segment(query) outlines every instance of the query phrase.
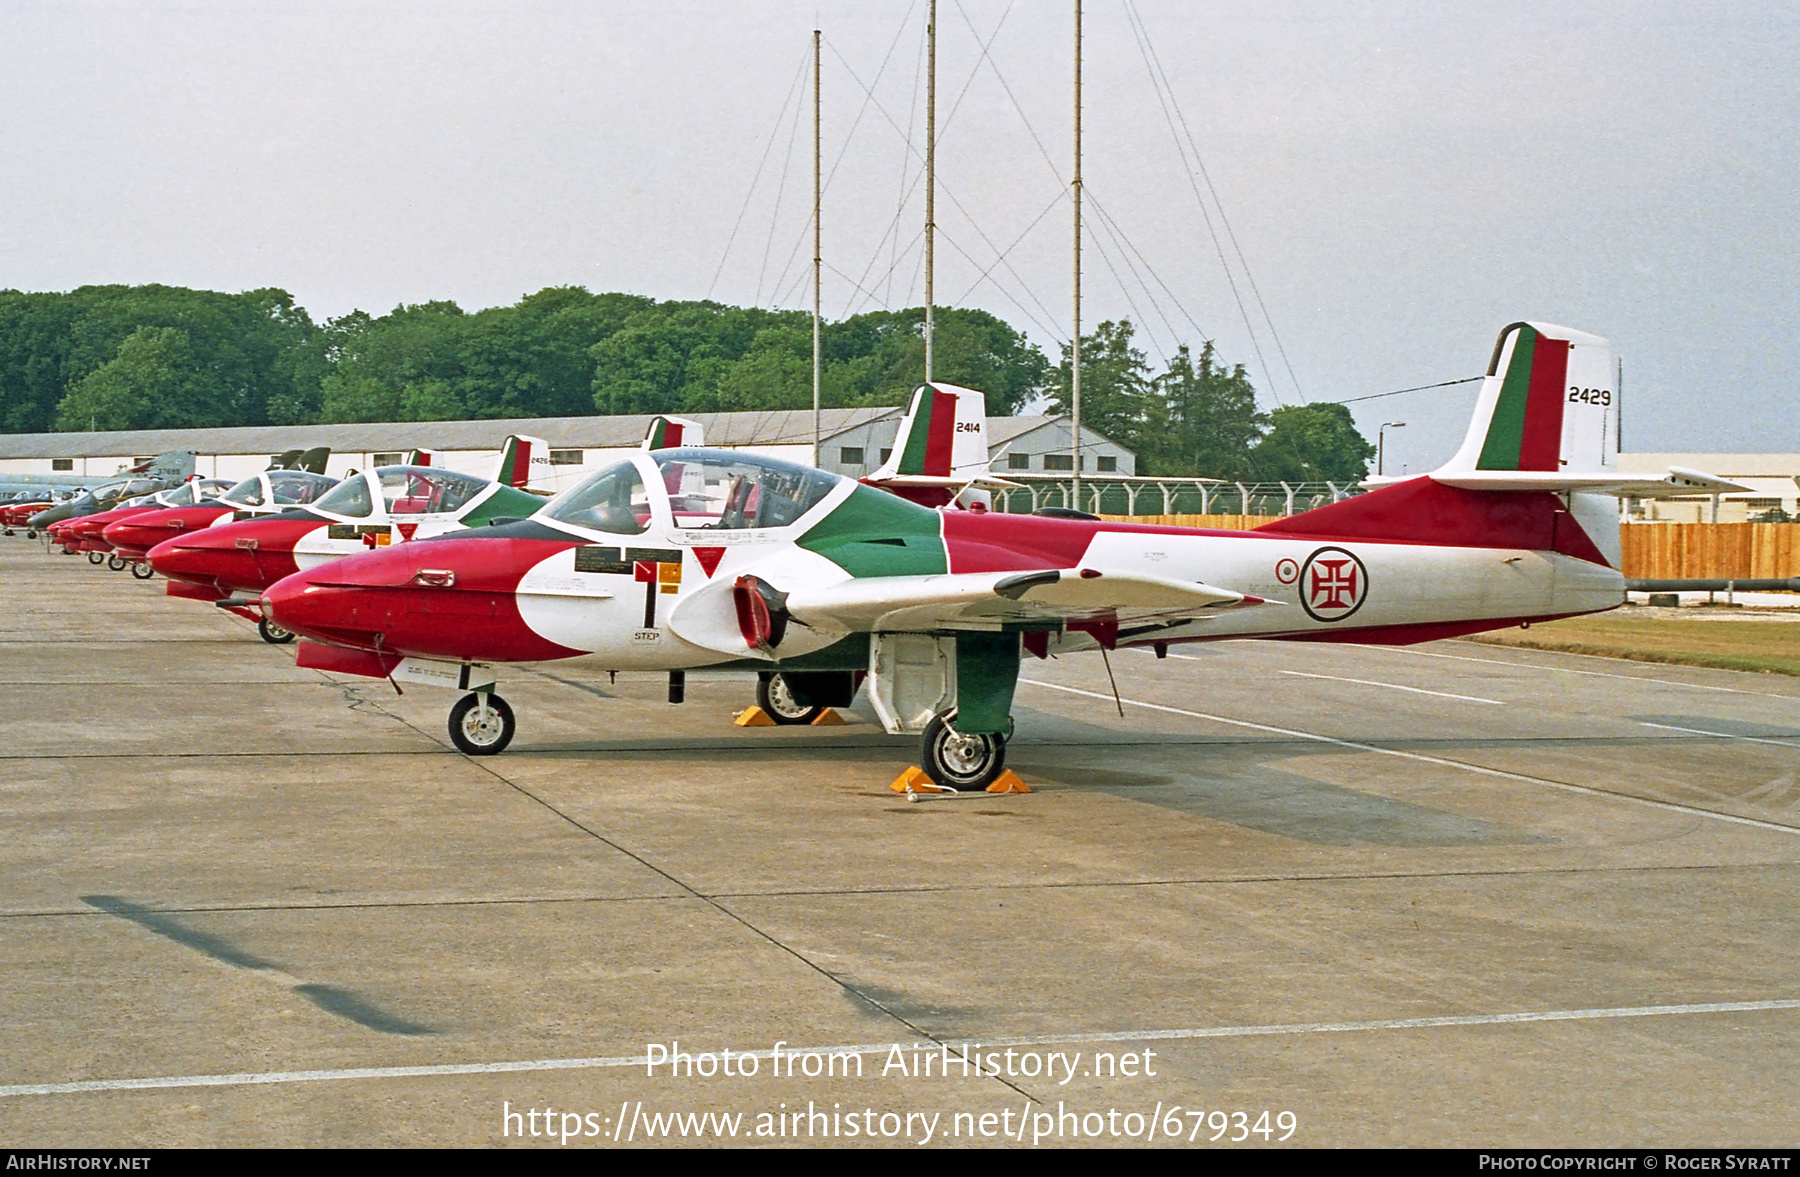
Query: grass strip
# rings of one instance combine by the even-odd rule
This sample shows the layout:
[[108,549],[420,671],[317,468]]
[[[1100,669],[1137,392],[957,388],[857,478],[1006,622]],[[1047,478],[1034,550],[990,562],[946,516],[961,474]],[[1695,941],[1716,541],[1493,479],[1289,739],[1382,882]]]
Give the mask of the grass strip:
[[1472,636],[1466,640],[1483,644],[1610,657],[1635,661],[1800,676],[1800,622],[1730,621],[1619,617],[1611,616],[1576,618]]

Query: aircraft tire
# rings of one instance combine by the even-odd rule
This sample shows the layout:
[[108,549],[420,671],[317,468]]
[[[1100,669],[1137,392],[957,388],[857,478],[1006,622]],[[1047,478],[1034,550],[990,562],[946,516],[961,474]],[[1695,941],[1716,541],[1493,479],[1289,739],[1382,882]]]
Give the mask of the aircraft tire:
[[135,579],[146,580],[154,577],[154,568],[146,561],[130,562],[131,574]]
[[804,707],[794,699],[786,682],[779,673],[760,674],[757,689],[757,704],[778,725],[810,725],[826,709],[821,706]]
[[[508,746],[516,731],[515,719],[511,707],[499,696],[490,692],[467,694],[452,707],[449,717],[449,734],[456,747],[465,754],[477,756],[498,754]],[[488,704],[488,718],[484,723],[478,709],[484,697]]]
[[[99,565],[105,563],[106,557],[104,553],[96,551],[91,551],[86,554],[90,564]],[[71,550],[68,554],[74,554]],[[69,549],[64,550],[69,552]]]
[[106,563],[109,570],[116,571],[124,570],[128,562],[116,553],[106,557]]
[[961,735],[952,727],[956,712],[952,711],[935,717],[927,724],[923,737],[922,757],[924,770],[937,785],[960,792],[980,791],[996,780],[1004,769],[1006,738],[1002,735]]
[[278,645],[290,643],[295,640],[295,634],[280,627],[265,619],[258,621],[258,633],[265,642]]

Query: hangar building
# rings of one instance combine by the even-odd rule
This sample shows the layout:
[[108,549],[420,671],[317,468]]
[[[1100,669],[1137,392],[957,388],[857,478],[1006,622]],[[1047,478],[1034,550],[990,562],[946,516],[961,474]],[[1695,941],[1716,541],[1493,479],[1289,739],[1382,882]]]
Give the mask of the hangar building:
[[[375,465],[398,463],[412,448],[435,451],[439,466],[490,477],[504,437],[516,433],[545,439],[552,464],[567,473],[555,479],[560,489],[640,444],[652,418],[647,415],[422,422],[369,423],[102,432],[0,434],[0,472],[105,476],[134,461],[177,449],[197,452],[196,471],[203,476],[237,480],[266,468],[271,457],[287,450],[328,446],[333,451],[326,471],[333,476]],[[772,411],[691,414],[704,427],[707,444],[801,462],[811,462],[814,418],[810,410]],[[822,410],[820,466],[855,478],[868,474],[886,459],[904,413],[899,407]],[[1070,470],[1070,424],[1064,416],[990,417],[990,449],[996,472],[1055,474]],[[1130,475],[1135,473],[1135,455],[1097,432],[1083,428],[1083,465],[1090,474]]]

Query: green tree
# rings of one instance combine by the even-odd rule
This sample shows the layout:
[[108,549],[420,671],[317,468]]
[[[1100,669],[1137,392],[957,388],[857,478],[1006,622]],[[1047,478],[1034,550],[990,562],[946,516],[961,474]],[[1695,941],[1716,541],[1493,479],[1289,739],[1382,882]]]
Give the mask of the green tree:
[[204,374],[195,370],[190,342],[179,328],[140,328],[120,343],[115,357],[86,375],[61,401],[55,424],[57,431],[114,430],[176,427],[202,414],[210,390]]
[[1187,344],[1179,346],[1165,373],[1155,379],[1147,428],[1141,439],[1138,467],[1139,473],[1217,477],[1235,480],[1256,477],[1254,448],[1269,424],[1269,417],[1257,410],[1254,390],[1241,364],[1227,369],[1217,361],[1212,341],[1206,341],[1196,362]]
[[[1145,355],[1132,344],[1135,329],[1128,320],[1103,322],[1082,340],[1081,396],[1083,428],[1092,428],[1134,452],[1141,452],[1149,443],[1148,433],[1154,419],[1157,391]],[[1068,413],[1072,410],[1070,348],[1064,347],[1058,382],[1050,393],[1050,406],[1055,413]]]
[[1270,480],[1303,481],[1330,481],[1341,484],[1358,482],[1368,476],[1368,463],[1377,450],[1357,431],[1349,409],[1341,404],[1322,402],[1275,409],[1270,415],[1271,430],[1252,451],[1259,478]]

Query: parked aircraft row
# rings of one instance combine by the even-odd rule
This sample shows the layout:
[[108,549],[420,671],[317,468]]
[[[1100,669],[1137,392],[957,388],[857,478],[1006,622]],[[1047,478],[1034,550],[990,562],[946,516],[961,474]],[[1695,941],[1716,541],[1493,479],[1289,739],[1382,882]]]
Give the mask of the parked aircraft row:
[[1231,638],[1405,644],[1611,609],[1623,602],[1616,498],[1741,491],[1743,487],[1692,470],[1650,480],[1616,470],[1617,367],[1609,340],[1552,324],[1519,322],[1500,333],[1463,447],[1441,468],[1245,532],[1130,524],[1064,510],[1017,516],[987,510],[988,455],[980,393],[935,383],[915,391],[888,464],[863,481],[784,461],[703,447],[691,422],[661,419],[643,448],[546,501],[505,485],[413,465],[363,472],[304,502],[280,502],[271,471],[252,505],[233,487],[214,504],[174,505],[113,520],[100,537],[170,578],[170,593],[207,600],[256,620],[269,641],[299,636],[298,665],[461,691],[448,719],[452,741],[467,754],[498,754],[513,739],[517,719],[495,688],[502,667],[582,657],[605,669],[666,672],[671,703],[682,701],[687,672],[757,674],[760,700],[788,720],[847,703],[863,688],[887,732],[921,736],[923,768],[941,788],[983,789],[1002,773],[1022,659],[1140,647],[1163,656],[1173,644]]

